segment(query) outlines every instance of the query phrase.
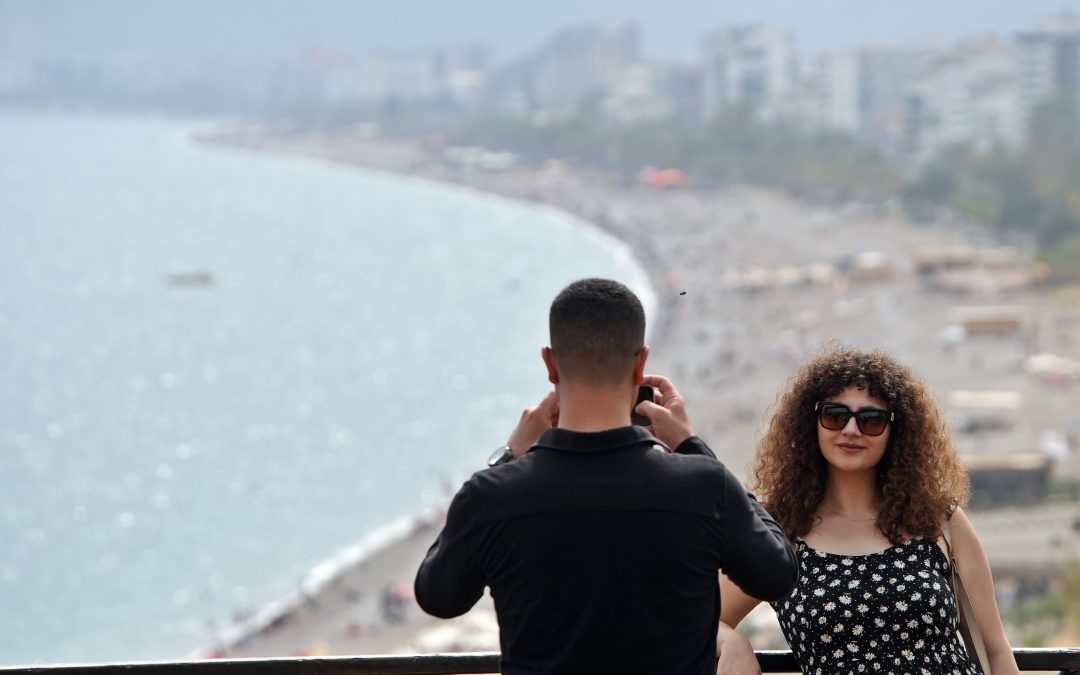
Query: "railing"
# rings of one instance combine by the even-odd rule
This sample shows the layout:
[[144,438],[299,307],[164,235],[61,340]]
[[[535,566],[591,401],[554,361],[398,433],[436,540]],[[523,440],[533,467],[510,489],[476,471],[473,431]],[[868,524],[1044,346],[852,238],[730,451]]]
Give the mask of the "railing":
[[[454,675],[499,673],[499,653],[446,654],[305,658],[246,659],[224,659],[169,662],[145,662],[78,665],[53,665],[0,667],[0,675]],[[1021,671],[1046,671],[1072,675],[1080,675],[1080,648],[1063,649],[1015,649],[1014,653]],[[787,651],[759,651],[757,654],[763,673],[799,673],[791,652]]]

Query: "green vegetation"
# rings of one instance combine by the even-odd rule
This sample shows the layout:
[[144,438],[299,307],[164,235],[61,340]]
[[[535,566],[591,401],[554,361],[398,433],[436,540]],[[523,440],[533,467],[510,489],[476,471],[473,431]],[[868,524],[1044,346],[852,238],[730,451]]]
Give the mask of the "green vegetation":
[[1074,235],[1067,240],[1057,245],[1046,246],[1041,253],[1041,259],[1050,265],[1051,273],[1050,280],[1059,283],[1070,283],[1075,284],[1080,283],[1080,235]]
[[1073,632],[1080,631],[1080,565],[1074,567],[1064,577],[1059,588],[1038,598],[1027,601],[1006,612],[1003,617],[1007,624],[1024,627],[1021,646],[1030,647],[1042,647],[1046,639],[1065,629]]
[[603,118],[598,99],[584,102],[575,117],[548,122],[479,112],[448,100],[408,101],[389,99],[378,104],[326,108],[299,103],[278,112],[299,131],[346,131],[360,121],[373,123],[381,136],[389,138],[426,138],[453,145],[474,145],[515,153],[534,165],[558,158],[579,167],[611,172],[631,182],[645,166],[680,169],[688,174],[694,186],[704,188],[743,183],[775,187],[811,200],[886,199],[899,196],[914,219],[929,219],[941,211],[957,212],[995,228],[1003,235],[1034,244],[1049,270],[1049,281],[1061,286],[1080,285],[1080,107],[1075,99],[1049,100],[1033,113],[1028,145],[1017,152],[1000,149],[981,154],[961,145],[948,150],[905,182],[900,164],[842,134],[809,131],[788,123],[761,124],[748,109],[731,109],[707,123],[670,119],[619,125]]
[[1080,565],[1077,565],[1068,573],[1063,581],[1063,591],[1061,594],[1063,602],[1065,606],[1065,620],[1067,624],[1072,630],[1076,631],[1080,630]]
[[[1073,504],[1080,503],[1080,478],[1066,475],[1060,475],[1059,471],[1059,475],[1053,476],[1048,487],[1047,501],[1065,504]],[[1076,517],[1078,525],[1080,523],[1080,511],[1079,510]]]
[[899,165],[843,135],[807,131],[789,124],[761,124],[746,110],[732,110],[705,124],[667,120],[619,126],[605,121],[588,107],[571,119],[541,125],[517,118],[475,117],[457,126],[446,136],[451,143],[480,145],[514,152],[535,163],[556,157],[580,166],[615,172],[628,180],[645,166],[672,167],[687,171],[699,188],[742,183],[773,186],[811,199],[884,198],[900,195],[910,215],[922,220],[941,210],[951,210],[995,227],[1004,235],[1023,238],[1039,247],[1041,260],[1049,265],[1051,282],[1080,283],[1080,110],[1073,100],[1051,100],[1033,114],[1029,146],[1015,153],[999,149],[982,155],[962,146],[950,149],[904,184]]
[[1027,147],[1017,152],[996,151],[981,156],[964,147],[956,147],[942,155],[904,187],[903,196],[906,208],[916,217],[923,217],[937,209],[947,207],[996,226],[1001,232],[1029,237],[1040,249],[1040,258],[1050,265],[1052,280],[1061,283],[1080,283],[1080,109],[1073,99],[1054,99],[1046,102],[1033,113]]
[[706,124],[672,120],[652,121],[620,126],[586,112],[568,120],[541,125],[519,119],[486,117],[473,119],[449,134],[452,143],[475,144],[511,151],[537,163],[552,158],[572,161],[574,165],[611,171],[628,178],[647,166],[677,168],[689,173],[696,186],[707,187],[737,183],[769,185],[812,197],[885,197],[895,195],[903,183],[899,168],[877,153],[840,134],[810,133],[790,125],[765,125],[754,121],[748,111],[734,110]]

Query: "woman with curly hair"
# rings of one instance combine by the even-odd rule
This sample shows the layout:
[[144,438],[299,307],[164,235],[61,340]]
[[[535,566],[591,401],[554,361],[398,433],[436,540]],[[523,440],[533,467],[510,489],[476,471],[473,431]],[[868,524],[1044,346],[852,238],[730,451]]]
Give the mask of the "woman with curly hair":
[[[924,382],[905,366],[882,353],[833,346],[803,365],[780,396],[755,456],[753,473],[756,492],[793,542],[800,564],[800,579],[791,596],[773,604],[785,636],[803,673],[980,673],[959,637],[956,604],[950,585],[942,528],[951,530],[953,554],[972,601],[994,675],[1019,672],[997,610],[990,568],[983,548],[967,516],[958,507],[965,502],[969,489],[967,475],[951,443],[943,416]],[[721,575],[722,613],[717,641],[719,673],[760,672],[748,640],[732,629],[759,603]]]

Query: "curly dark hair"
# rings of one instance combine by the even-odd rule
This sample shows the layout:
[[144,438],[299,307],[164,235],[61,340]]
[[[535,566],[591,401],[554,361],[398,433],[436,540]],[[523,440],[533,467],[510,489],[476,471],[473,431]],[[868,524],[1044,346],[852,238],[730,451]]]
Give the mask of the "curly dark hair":
[[888,409],[896,413],[885,452],[876,469],[882,505],[875,524],[894,546],[910,536],[938,538],[943,518],[953,509],[966,503],[969,492],[969,478],[952,444],[944,417],[924,381],[906,366],[880,351],[864,351],[832,344],[811,359],[790,378],[786,391],[779,395],[764,437],[759,442],[753,465],[754,486],[765,505],[791,539],[806,535],[815,523],[815,514],[825,495],[827,464],[818,446],[815,403],[836,395],[849,386],[865,386],[871,395],[885,402]]

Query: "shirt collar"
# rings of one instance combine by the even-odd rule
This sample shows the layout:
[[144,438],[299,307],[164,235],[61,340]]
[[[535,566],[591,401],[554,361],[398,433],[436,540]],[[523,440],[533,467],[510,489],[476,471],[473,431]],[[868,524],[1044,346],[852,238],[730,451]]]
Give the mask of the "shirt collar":
[[627,426],[595,432],[581,432],[558,428],[552,428],[544,432],[533,448],[547,448],[565,451],[582,452],[593,452],[617,449],[646,443],[662,446],[662,443],[641,426]]

